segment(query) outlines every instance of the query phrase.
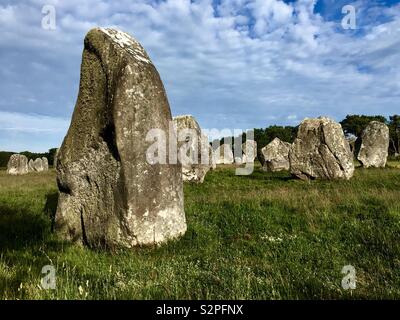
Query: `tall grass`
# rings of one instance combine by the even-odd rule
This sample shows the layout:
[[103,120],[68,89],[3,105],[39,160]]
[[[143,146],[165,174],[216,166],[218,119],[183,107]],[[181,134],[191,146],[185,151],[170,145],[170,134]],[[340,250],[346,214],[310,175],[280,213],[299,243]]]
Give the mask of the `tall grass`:
[[[235,176],[233,167],[223,167],[209,173],[202,185],[185,184],[185,208],[189,229],[182,239],[157,248],[128,250],[122,249],[111,252],[100,252],[62,242],[50,231],[57,201],[57,192],[54,171],[17,177],[7,176],[4,171],[0,172],[0,298],[5,299],[282,299],[299,299],[400,298],[400,171],[394,161],[387,169],[357,169],[354,178],[349,181],[319,181],[305,182],[292,179],[288,173],[264,173],[258,166],[252,176]],[[57,285],[55,290],[43,290],[40,285],[41,270],[44,265],[54,265],[57,271]],[[347,264],[356,268],[357,286],[355,290],[344,290],[341,285],[342,269]]]

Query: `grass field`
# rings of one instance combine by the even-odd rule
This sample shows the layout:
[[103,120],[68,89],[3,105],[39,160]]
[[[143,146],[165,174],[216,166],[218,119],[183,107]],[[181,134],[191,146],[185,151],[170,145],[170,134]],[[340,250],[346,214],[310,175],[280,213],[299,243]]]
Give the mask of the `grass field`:
[[[185,184],[185,207],[189,230],[183,238],[158,248],[99,252],[60,241],[51,232],[51,223],[57,201],[57,191],[54,171],[11,178],[0,170],[0,299],[297,299],[400,298],[400,176],[399,163],[392,162],[387,169],[357,169],[352,181],[317,181],[307,182],[291,179],[288,173],[263,173],[258,167],[252,176],[235,176],[233,168],[225,167],[209,173],[203,185]],[[52,264],[57,269],[57,285],[55,290],[42,290],[40,284],[42,266]],[[357,286],[355,290],[345,290],[341,288],[342,268],[347,264],[356,268]]]

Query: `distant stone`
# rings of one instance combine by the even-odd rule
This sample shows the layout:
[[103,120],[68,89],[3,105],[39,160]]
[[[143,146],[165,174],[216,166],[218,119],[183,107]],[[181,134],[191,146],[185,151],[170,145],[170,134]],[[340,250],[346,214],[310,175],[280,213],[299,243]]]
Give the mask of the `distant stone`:
[[375,121],[371,121],[368,125],[363,132],[361,136],[361,144],[359,152],[357,158],[361,163],[363,167],[367,168],[372,167],[385,167],[387,161],[389,145],[389,129],[387,125],[381,122]]
[[214,154],[216,160],[216,164],[230,164],[234,163],[234,158],[232,148],[230,144],[222,144],[215,149]]
[[255,160],[257,156],[257,145],[256,141],[252,140],[246,140],[246,142],[242,144],[242,153],[243,151],[242,159],[242,163],[254,163]]
[[29,172],[33,172],[35,171],[34,164],[34,160],[32,159],[30,159],[28,163],[28,170]]
[[181,161],[182,167],[183,181],[202,183],[207,173],[212,166],[212,153],[210,153],[210,146],[208,141],[208,137],[202,134],[200,126],[193,116],[189,115],[185,115],[181,116],[178,116],[173,119],[177,132],[178,142],[178,155],[181,150],[184,153],[179,158]]
[[12,154],[8,162],[7,169],[7,173],[11,175],[23,175],[28,173],[28,160],[26,156],[19,154]]
[[43,160],[40,158],[38,158],[33,161],[33,168],[35,172],[42,172],[44,171],[44,167]]
[[297,137],[291,147],[289,154],[290,168],[290,172],[294,175],[302,179],[349,179],[353,176],[354,170],[353,156],[348,143],[345,138],[341,125],[326,117],[322,117],[317,119],[305,119],[300,125]]
[[283,141],[278,138],[276,138],[267,145],[261,149],[263,170],[267,171],[274,172],[285,170],[290,170],[289,153],[292,144]]
[[243,160],[243,156],[241,157],[234,157],[234,163],[239,165],[242,164],[244,159]]
[[42,157],[43,171],[48,171],[49,169],[48,159],[46,157]]
[[[114,29],[95,28],[87,34],[84,42],[79,93],[71,124],[57,157],[57,180],[60,192],[55,224],[56,229],[63,238],[87,244],[92,247],[129,247],[160,244],[183,235],[187,229],[184,210],[183,197],[182,169],[180,164],[170,164],[168,148],[162,142],[158,154],[166,154],[165,163],[162,157],[157,161],[152,157],[148,158],[149,151],[160,137],[150,135],[156,131],[168,135],[170,124],[172,117],[164,86],[156,69],[142,46],[128,34]],[[149,134],[154,140],[148,139]]]

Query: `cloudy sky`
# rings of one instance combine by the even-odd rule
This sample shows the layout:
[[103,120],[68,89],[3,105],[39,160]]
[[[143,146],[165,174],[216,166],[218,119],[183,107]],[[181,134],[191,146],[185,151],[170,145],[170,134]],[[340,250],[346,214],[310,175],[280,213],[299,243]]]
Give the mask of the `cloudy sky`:
[[[142,43],[159,71],[166,88],[173,115],[193,114],[202,126],[209,129],[265,127],[272,124],[287,125],[298,124],[303,118],[324,115],[340,120],[347,114],[400,114],[400,1],[360,0],[354,2],[343,0],[305,0],[289,1],[267,0],[86,0],[0,0],[0,150],[21,151],[25,150],[42,151],[59,146],[68,128],[78,92],[79,73],[84,36],[90,28],[97,26],[117,27],[129,33]],[[42,29],[43,5],[53,5],[56,11],[56,30]],[[341,22],[344,16],[341,9],[346,5],[353,5],[356,10],[356,29],[344,29]]]

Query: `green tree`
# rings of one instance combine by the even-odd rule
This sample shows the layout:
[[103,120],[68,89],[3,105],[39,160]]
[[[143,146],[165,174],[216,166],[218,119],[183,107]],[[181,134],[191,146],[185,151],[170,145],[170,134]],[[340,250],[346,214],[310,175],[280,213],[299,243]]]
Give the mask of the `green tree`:
[[346,135],[352,134],[356,136],[356,137],[360,137],[362,132],[371,121],[377,121],[385,123],[387,123],[387,119],[383,116],[375,115],[377,116],[357,115],[347,115],[345,119],[340,122],[342,126],[343,130]]
[[389,117],[390,121],[389,120],[390,140],[390,150],[392,154],[398,154],[400,150],[400,115],[394,115]]

